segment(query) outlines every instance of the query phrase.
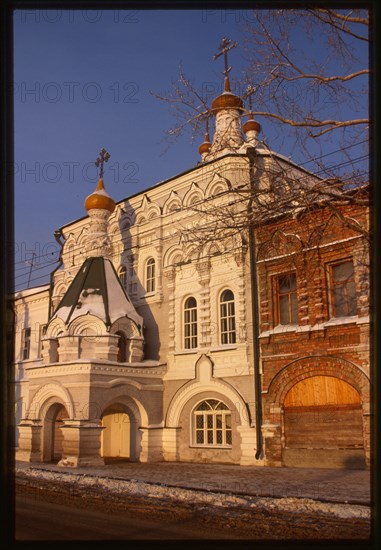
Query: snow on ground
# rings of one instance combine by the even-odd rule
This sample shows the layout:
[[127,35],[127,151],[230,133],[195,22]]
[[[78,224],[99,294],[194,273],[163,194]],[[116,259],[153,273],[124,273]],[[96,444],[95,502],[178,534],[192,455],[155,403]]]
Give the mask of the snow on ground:
[[307,513],[342,518],[370,519],[371,515],[370,507],[362,505],[320,502],[312,499],[290,497],[278,498],[245,496],[202,490],[188,489],[144,481],[120,479],[113,477],[102,477],[96,473],[89,474],[51,471],[30,467],[16,468],[16,477],[32,483],[48,482],[54,485],[59,485],[68,490],[99,492],[101,494],[109,496],[114,494],[118,499],[129,496],[139,497],[190,504],[196,506],[210,505],[225,508],[237,508],[245,510],[267,510],[273,512],[285,512],[299,514]]

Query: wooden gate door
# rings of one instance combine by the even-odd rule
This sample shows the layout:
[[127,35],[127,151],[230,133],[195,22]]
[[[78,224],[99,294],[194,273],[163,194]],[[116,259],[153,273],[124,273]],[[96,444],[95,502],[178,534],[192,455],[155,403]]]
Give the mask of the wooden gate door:
[[338,378],[327,376],[313,376],[297,383],[286,395],[284,403],[284,438],[283,461],[285,465],[320,467],[364,467],[364,449],[362,407],[359,392],[349,384]]
[[130,458],[130,434],[131,428],[130,417],[126,412],[122,411],[109,410],[102,416],[102,426],[105,428],[102,432],[102,436],[101,453],[103,457],[117,457]]

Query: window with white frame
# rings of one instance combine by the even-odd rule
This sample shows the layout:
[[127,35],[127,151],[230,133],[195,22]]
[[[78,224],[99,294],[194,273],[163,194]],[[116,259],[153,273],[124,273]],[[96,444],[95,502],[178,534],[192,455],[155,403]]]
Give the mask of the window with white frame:
[[222,446],[229,447],[232,445],[232,433],[231,412],[227,406],[221,401],[214,399],[209,399],[200,403],[193,411],[193,444],[197,446],[216,447]]
[[331,299],[331,312],[333,317],[341,317],[357,315],[357,310],[356,289],[354,275],[354,268],[352,260],[347,260],[337,263],[329,264]]
[[197,348],[198,343],[197,324],[197,302],[194,297],[190,297],[185,301],[184,308],[184,349],[192,349]]
[[127,290],[127,268],[124,266],[122,266],[119,271],[119,278],[122,285],[125,290]]
[[155,291],[155,261],[152,257],[147,261],[146,268],[146,289],[147,293],[151,293]]
[[236,343],[235,309],[234,296],[233,292],[230,290],[226,290],[221,294],[220,301],[220,332],[221,344],[232,344]]
[[30,355],[31,332],[31,328],[27,327],[29,328],[24,328],[22,332],[22,360],[25,360],[29,359]]

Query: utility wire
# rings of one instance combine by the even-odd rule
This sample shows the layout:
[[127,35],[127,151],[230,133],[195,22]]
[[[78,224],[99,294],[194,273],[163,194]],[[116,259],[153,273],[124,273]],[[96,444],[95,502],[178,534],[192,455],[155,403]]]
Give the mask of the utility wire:
[[[355,164],[364,160],[369,156],[364,154],[363,156],[350,160],[333,165],[329,169],[335,168],[339,168],[347,166],[351,164]],[[306,174],[298,178],[294,178],[292,182],[299,182],[305,179],[309,179],[314,176],[327,170],[323,169],[315,173],[310,175]],[[188,206],[181,206],[181,212],[192,210],[193,205]],[[83,248],[83,245],[79,245],[73,248],[70,252],[73,253]],[[26,261],[20,260],[14,264],[17,270],[19,269],[23,269],[23,266],[16,267],[19,263],[20,265]],[[33,257],[36,260],[41,258],[45,258],[48,256],[45,254]],[[201,200],[204,202],[215,199],[215,196]],[[270,175],[272,174],[271,170],[266,169],[262,171]],[[224,193],[231,193],[230,189]],[[50,254],[55,255],[56,253],[55,251]],[[347,180],[339,180],[342,181],[349,181]],[[172,213],[168,213],[169,216]],[[243,201],[246,199],[242,199]]]

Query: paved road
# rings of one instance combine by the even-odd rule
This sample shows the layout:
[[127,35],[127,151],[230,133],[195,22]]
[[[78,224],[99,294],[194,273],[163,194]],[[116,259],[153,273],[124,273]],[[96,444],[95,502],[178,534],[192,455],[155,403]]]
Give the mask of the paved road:
[[149,519],[143,519],[127,512],[118,515],[92,510],[70,507],[50,502],[38,501],[34,499],[25,497],[17,497],[16,506],[16,540],[131,540],[135,540],[212,539],[237,539],[237,535],[230,536],[226,533],[222,535],[220,530],[206,529],[199,525],[196,520],[182,519],[173,519],[165,523]]

